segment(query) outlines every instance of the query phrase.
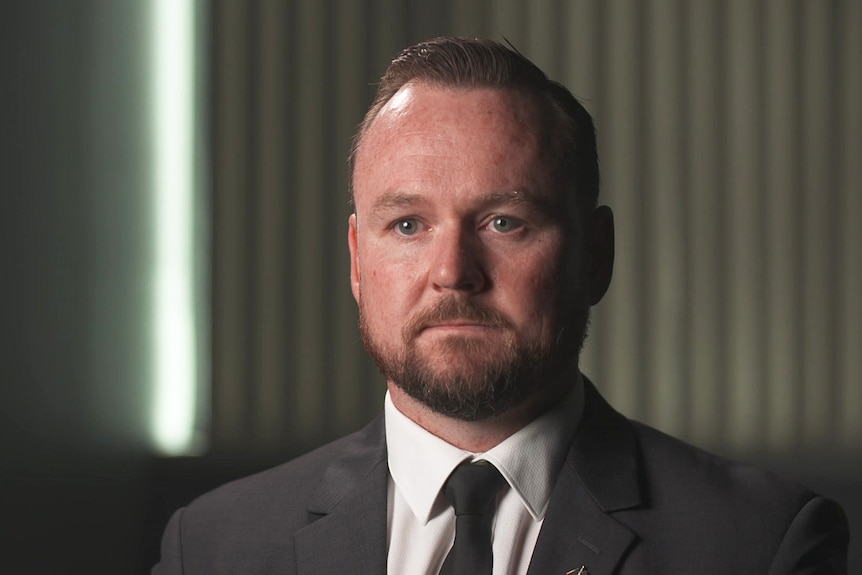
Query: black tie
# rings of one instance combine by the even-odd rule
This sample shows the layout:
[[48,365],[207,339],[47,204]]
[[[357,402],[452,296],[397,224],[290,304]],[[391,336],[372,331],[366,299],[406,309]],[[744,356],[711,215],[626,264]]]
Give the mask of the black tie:
[[462,464],[453,471],[444,486],[444,492],[454,507],[456,518],[456,533],[454,543],[441,568],[440,575],[492,575],[492,561],[491,530],[496,504],[496,496],[501,487],[505,486],[505,480],[493,465],[485,461],[469,464]]

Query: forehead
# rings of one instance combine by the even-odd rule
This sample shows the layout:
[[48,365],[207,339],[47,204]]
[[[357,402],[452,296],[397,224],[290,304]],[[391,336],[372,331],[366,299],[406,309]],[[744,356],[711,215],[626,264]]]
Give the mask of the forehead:
[[391,187],[434,184],[437,188],[501,186],[516,189],[528,184],[545,187],[550,165],[542,138],[542,119],[538,107],[522,92],[509,89],[441,87],[423,83],[407,83],[383,106],[364,137],[357,154],[354,178],[354,192],[358,207],[365,195]]

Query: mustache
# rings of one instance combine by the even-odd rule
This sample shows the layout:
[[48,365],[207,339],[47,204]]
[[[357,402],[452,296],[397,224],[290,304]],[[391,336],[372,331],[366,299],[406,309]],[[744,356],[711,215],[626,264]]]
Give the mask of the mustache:
[[465,321],[494,328],[510,328],[511,324],[502,314],[474,300],[466,300],[450,297],[438,301],[432,306],[413,317],[401,330],[405,341],[410,341],[424,329],[430,326],[452,321]]

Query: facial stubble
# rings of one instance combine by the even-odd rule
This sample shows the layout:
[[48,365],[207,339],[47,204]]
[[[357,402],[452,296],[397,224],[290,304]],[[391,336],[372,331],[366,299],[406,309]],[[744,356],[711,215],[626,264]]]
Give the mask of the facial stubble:
[[[563,375],[569,365],[576,365],[581,346],[585,338],[588,310],[571,313],[571,317],[562,322],[554,337],[537,340],[524,340],[501,314],[472,300],[452,298],[440,300],[436,305],[412,318],[401,330],[402,347],[398,350],[385,348],[376,340],[366,320],[360,297],[360,330],[364,347],[374,360],[384,377],[434,412],[465,421],[477,421],[492,417],[522,403],[542,386]],[[431,341],[420,341],[423,331],[432,326],[454,320],[469,322],[489,331],[489,337],[446,335]]]

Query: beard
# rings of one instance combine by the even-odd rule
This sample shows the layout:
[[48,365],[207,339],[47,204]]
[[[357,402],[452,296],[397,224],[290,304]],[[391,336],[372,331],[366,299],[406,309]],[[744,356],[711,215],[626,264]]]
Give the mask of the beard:
[[[402,329],[401,338],[404,344],[400,350],[386,349],[376,341],[367,323],[360,303],[360,330],[364,347],[385,377],[409,395],[436,413],[466,421],[476,421],[492,417],[522,403],[551,379],[561,376],[577,359],[586,336],[589,309],[571,311],[553,338],[523,340],[503,315],[472,300],[446,298],[412,318]],[[428,343],[425,351],[419,349],[418,337],[428,326],[458,320],[477,324],[502,333],[504,339],[451,335]]]

